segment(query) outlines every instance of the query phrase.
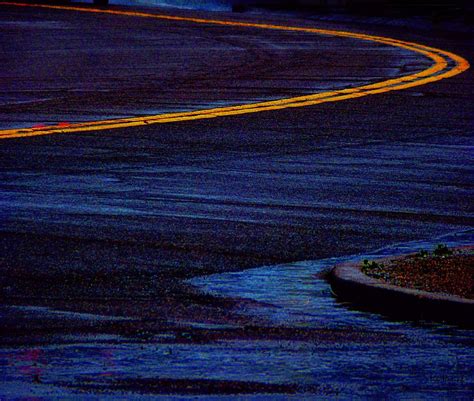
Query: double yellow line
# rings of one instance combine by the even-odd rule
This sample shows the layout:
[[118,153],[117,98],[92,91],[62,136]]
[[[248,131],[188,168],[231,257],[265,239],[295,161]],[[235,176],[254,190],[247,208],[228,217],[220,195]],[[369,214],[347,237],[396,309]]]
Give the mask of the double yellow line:
[[140,12],[65,6],[42,5],[10,2],[5,2],[0,5],[67,10],[89,13],[98,13],[164,20],[181,21],[199,24],[209,24],[216,25],[311,33],[323,35],[352,38],[384,44],[415,52],[432,60],[432,66],[419,72],[372,84],[351,88],[277,100],[225,107],[213,108],[186,112],[166,113],[154,115],[130,118],[113,119],[70,124],[66,126],[58,125],[0,130],[0,139],[95,131],[163,123],[204,119],[226,116],[230,116],[314,105],[329,102],[334,102],[414,87],[437,81],[454,76],[470,68],[467,60],[453,53],[414,43],[384,37],[341,31],[311,28],[208,19],[174,16]]

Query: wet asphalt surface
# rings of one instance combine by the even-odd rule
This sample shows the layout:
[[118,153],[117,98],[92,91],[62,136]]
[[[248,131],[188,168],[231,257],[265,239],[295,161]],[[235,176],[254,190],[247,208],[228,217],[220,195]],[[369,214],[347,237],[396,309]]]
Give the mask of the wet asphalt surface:
[[[321,321],[309,334],[290,327],[271,331],[267,320],[239,313],[254,301],[210,296],[191,288],[183,279],[214,273],[362,253],[399,242],[427,239],[472,228],[472,183],[473,71],[469,70],[458,77],[410,90],[291,110],[119,130],[7,140],[0,143],[1,295],[3,305],[41,306],[53,309],[3,309],[3,365],[20,372],[17,376],[5,368],[4,395],[8,400],[21,386],[26,395],[72,397],[69,388],[83,388],[91,397],[104,386],[134,397],[144,393],[201,394],[259,394],[304,392],[322,397],[352,391],[360,397],[384,394],[384,385],[362,375],[356,387],[348,370],[318,371],[318,383],[337,382],[337,388],[317,385],[307,378],[309,355],[322,355],[347,343],[377,345],[376,362],[385,369],[392,393],[401,397],[406,384],[398,375],[409,377],[411,396],[431,398],[451,394],[466,400],[474,393],[463,361],[472,350],[472,336],[468,333],[446,335],[450,350],[437,358],[437,367],[458,372],[447,381],[427,380],[419,368],[427,359],[413,357],[409,372],[390,360],[408,334],[390,333],[390,326],[349,324],[337,329]],[[2,37],[0,126],[4,128],[204,108],[210,105],[233,104],[360,85],[426,67],[428,61],[407,51],[349,39],[319,37],[313,35],[206,26],[54,11],[1,7],[0,30]],[[349,26],[318,22],[318,26],[381,34],[436,46],[473,60],[472,36],[453,33]],[[87,361],[108,360],[107,353],[125,353],[120,366],[135,366],[135,376],[121,377],[120,369],[103,372],[102,381],[94,379]],[[152,357],[156,343],[164,355],[184,347],[185,358],[174,361],[184,370],[163,369],[167,362]],[[54,360],[64,361],[54,372],[64,372],[44,385],[36,368]],[[430,355],[442,342],[423,343],[424,328],[414,327],[418,353]],[[286,379],[277,367],[282,343],[292,356],[281,369],[296,372]],[[251,358],[226,373],[224,361],[244,355],[257,355]],[[315,25],[311,20],[273,17],[278,24]],[[271,366],[260,365],[257,372],[242,367],[267,359],[276,361]],[[197,337],[195,323],[218,324]],[[265,20],[270,17],[223,14],[225,18]],[[364,349],[359,347],[352,363],[364,367]],[[79,360],[77,372],[67,373],[66,364]],[[231,335],[224,325],[244,328]],[[344,354],[334,357],[339,367],[344,366]],[[223,360],[222,366],[211,368],[213,360]],[[222,372],[216,385],[215,368]]]

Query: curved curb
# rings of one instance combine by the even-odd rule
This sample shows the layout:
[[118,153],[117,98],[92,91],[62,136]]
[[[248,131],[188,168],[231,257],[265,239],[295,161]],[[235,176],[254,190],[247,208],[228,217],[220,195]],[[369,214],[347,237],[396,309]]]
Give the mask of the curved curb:
[[337,297],[351,302],[365,309],[393,316],[398,319],[423,320],[428,320],[459,324],[474,329],[474,300],[446,294],[430,292],[400,287],[385,283],[362,273],[360,263],[349,263],[336,266],[330,272],[329,279],[332,289]]

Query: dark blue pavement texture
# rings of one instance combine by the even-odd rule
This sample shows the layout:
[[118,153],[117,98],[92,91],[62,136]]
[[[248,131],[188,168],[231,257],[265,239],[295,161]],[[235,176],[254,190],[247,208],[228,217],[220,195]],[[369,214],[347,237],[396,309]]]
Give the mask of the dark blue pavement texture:
[[[183,278],[362,253],[396,243],[425,239],[473,228],[473,71],[450,79],[405,91],[304,108],[217,119],[108,131],[7,140],[0,142],[0,243],[2,322],[1,366],[3,381],[0,398],[13,399],[15,394],[48,398],[65,396],[102,399],[98,392],[113,390],[111,398],[145,398],[145,394],[206,394],[253,394],[254,399],[285,399],[298,392],[297,399],[337,396],[363,398],[388,394],[398,397],[472,399],[472,333],[447,327],[385,322],[376,316],[361,324],[357,318],[336,329],[323,320],[311,328],[276,325],[263,316],[242,314],[254,301],[212,297],[190,287]],[[2,128],[51,122],[91,120],[105,116],[138,115],[265,99],[357,85],[423,68],[427,61],[404,51],[369,43],[300,34],[201,26],[54,11],[27,10],[1,6],[0,31],[2,38],[0,123]],[[470,36],[366,26],[317,22],[319,26],[364,31],[418,42],[456,52],[472,61],[474,53]],[[237,17],[314,26],[310,20],[249,14]],[[326,286],[321,302],[335,303]],[[363,374],[380,368],[381,375]]]

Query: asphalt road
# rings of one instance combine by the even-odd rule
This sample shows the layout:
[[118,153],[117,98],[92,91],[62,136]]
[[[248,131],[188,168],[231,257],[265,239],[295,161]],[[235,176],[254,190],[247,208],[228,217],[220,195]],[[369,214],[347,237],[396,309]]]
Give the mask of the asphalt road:
[[[133,318],[133,323],[79,323],[72,317],[62,324],[43,314],[4,311],[5,345],[64,342],[64,333],[119,333],[129,340],[144,332],[158,333],[184,326],[188,320],[263,326],[260,322],[238,315],[237,300],[217,299],[190,291],[183,278],[260,266],[356,254],[400,242],[424,239],[472,228],[472,183],[473,71],[469,70],[461,75],[422,87],[334,103],[239,116],[93,132],[2,140],[0,146],[0,234],[3,304],[46,306],[56,309]],[[256,29],[196,25],[175,21],[155,21],[117,16],[1,6],[0,33],[2,37],[0,126],[5,128],[142,115],[268,100],[376,82],[426,68],[430,60],[405,50],[354,39],[317,36],[299,32],[268,32]],[[412,32],[325,23],[323,27],[379,34],[436,46],[474,60],[470,36],[421,31]],[[292,393],[300,387],[283,388],[242,385],[250,379],[245,374],[226,377],[228,391]],[[306,26],[314,25],[313,21],[260,15],[222,15],[227,17]],[[156,384],[135,381],[135,388],[124,382],[120,390],[161,387],[172,393],[184,384],[161,380]],[[330,331],[313,335],[312,340],[344,343]],[[376,342],[393,344],[384,329],[375,334]],[[472,387],[458,383],[460,397],[472,395]],[[371,330],[354,326],[348,337]],[[261,338],[288,338],[263,332]],[[210,383],[191,383],[201,390]]]

